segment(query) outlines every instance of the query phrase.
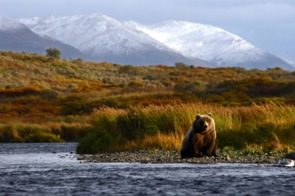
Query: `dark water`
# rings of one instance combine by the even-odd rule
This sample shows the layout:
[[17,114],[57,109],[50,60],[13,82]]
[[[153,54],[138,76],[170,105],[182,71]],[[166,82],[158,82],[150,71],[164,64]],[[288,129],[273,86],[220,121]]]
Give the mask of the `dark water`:
[[291,168],[274,167],[267,165],[243,164],[210,164],[206,165],[184,164],[171,164],[103,163],[81,163],[77,160],[74,153],[69,153],[75,151],[76,143],[66,143],[48,144],[0,144],[0,194],[5,195],[117,195],[215,195],[295,195],[295,169]]

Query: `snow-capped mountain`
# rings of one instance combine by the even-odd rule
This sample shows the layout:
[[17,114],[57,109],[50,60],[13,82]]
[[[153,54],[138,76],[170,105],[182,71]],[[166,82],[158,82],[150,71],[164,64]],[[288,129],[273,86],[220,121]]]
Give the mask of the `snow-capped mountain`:
[[257,48],[253,45],[247,42],[241,38],[220,28],[209,25],[194,23],[183,21],[167,21],[154,25],[145,26],[132,21],[124,23],[129,27],[142,31],[171,48],[179,52],[185,56],[193,58],[199,58],[204,60],[215,66],[236,66],[250,68],[256,68],[265,69],[269,67],[281,67],[285,69],[292,69],[292,67],[281,59],[267,52]]
[[205,65],[205,63],[196,58],[187,58],[141,31],[139,31],[133,28],[128,28],[120,22],[107,16],[99,14],[91,14],[87,15],[82,15],[59,17],[52,17],[41,19],[36,18],[30,19],[21,19],[20,21],[30,27],[35,32],[42,35],[50,36],[65,43],[70,44],[83,52],[92,56],[101,61],[107,61],[115,63],[135,64],[139,65],[160,64],[173,64],[176,62],[183,62],[200,65]]
[[45,54],[46,49],[51,48],[58,48],[62,53],[62,58],[85,58],[86,56],[78,50],[71,46],[58,41],[48,37],[42,37],[33,32],[27,27],[23,24],[15,20],[2,16],[0,16],[0,50],[8,51],[21,52],[25,52],[38,53]]
[[0,15],[0,30],[3,31],[11,31],[25,28],[27,27],[23,24],[7,17],[3,16]]
[[[168,21],[154,25],[142,25],[132,21],[123,23],[112,18],[101,14],[90,14],[86,15],[82,15],[58,17],[38,18],[20,19],[21,22],[27,26],[34,32],[45,38],[51,37],[78,49],[87,55],[92,56],[92,60],[101,61],[106,61],[114,63],[139,65],[162,64],[172,65],[176,62],[181,62],[198,66],[202,66],[209,65],[214,67],[219,66],[236,66],[250,69],[255,68],[264,69],[274,67],[279,67],[290,70],[295,69],[291,65],[279,58],[265,51],[258,48],[239,37],[220,28],[213,26],[183,21]],[[11,22],[1,21],[0,27],[7,28]],[[18,28],[26,26],[19,24],[15,24],[10,27]],[[4,43],[9,41],[8,39],[0,41]]]

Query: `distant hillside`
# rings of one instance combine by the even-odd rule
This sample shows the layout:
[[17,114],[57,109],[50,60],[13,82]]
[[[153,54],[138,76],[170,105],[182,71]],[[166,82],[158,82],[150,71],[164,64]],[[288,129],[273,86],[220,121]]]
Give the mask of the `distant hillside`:
[[[270,99],[277,98],[284,103],[294,103],[295,89],[295,76],[294,72],[286,71],[279,68],[269,69],[264,71],[256,69],[250,70],[246,70],[242,68],[210,68],[187,66],[183,64],[177,64],[176,67],[160,66],[126,66],[115,64],[85,62],[81,60],[62,60],[35,54],[18,54],[10,52],[0,52],[0,89],[4,90],[2,95],[5,95],[6,90],[10,90],[27,87],[38,87],[41,91],[45,93],[49,91],[57,95],[80,93],[84,95],[94,92],[98,95],[103,92],[107,92],[111,94],[125,94],[143,92],[150,92],[154,94],[166,94],[164,97],[158,96],[159,101],[170,102],[187,102],[200,100],[225,104],[250,104],[256,101],[263,101],[262,96]],[[143,98],[137,100],[137,104],[144,103],[146,104],[153,103],[153,97],[148,99]],[[165,92],[169,92],[169,97]],[[126,99],[124,103],[128,103]],[[124,104],[119,102],[116,104]]]
[[25,52],[34,53],[45,54],[46,49],[51,48],[56,48],[61,51],[62,58],[74,58],[72,59],[80,58],[89,59],[87,56],[72,46],[53,39],[49,37],[42,37],[33,32],[28,28],[24,25],[11,19],[3,17],[0,17],[0,23],[2,24],[0,27],[0,50],[4,51]]
[[88,14],[81,15],[58,17],[20,19],[20,20],[35,32],[40,34],[50,36],[65,43],[69,44],[77,48],[86,54],[93,56],[98,61],[104,61],[121,64],[142,65],[161,64],[172,65],[176,62],[182,62],[189,65],[219,67],[243,67],[249,69],[255,68],[264,69],[278,67],[289,70],[294,70],[294,67],[281,59],[266,51],[259,49],[236,35],[214,26],[183,21],[167,21],[154,25],[147,26],[133,22],[127,22],[123,23],[113,18],[100,14]]

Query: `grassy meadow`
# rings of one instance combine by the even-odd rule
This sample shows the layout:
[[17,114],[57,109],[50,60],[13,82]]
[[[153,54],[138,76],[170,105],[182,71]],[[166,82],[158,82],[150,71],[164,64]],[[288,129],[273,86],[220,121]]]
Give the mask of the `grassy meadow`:
[[218,148],[237,149],[252,151],[289,151],[295,149],[295,72],[274,68],[265,70],[236,68],[209,68],[189,66],[177,62],[175,68],[163,65],[140,66],[120,65],[103,62],[101,63],[85,62],[81,59],[65,60],[35,54],[0,52],[0,142],[62,142],[75,141],[80,142],[77,151],[81,153],[88,153],[107,152],[138,149],[167,149],[180,150],[182,139],[197,114],[212,113],[216,123]]

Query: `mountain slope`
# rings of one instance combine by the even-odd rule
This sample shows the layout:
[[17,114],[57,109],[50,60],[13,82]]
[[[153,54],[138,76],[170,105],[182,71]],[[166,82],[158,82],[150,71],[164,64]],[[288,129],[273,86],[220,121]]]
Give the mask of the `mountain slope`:
[[281,67],[285,69],[293,69],[290,65],[281,59],[267,52],[257,48],[239,37],[222,29],[213,26],[201,24],[182,21],[168,21],[154,25],[146,26],[131,21],[126,23],[126,26],[142,31],[146,33],[155,39],[165,44],[171,48],[182,53],[185,56],[193,58],[199,58],[204,60],[215,66],[237,66],[249,68],[256,68],[265,69],[269,67]]
[[173,64],[177,62],[193,63],[199,65],[205,65],[205,63],[196,58],[187,58],[147,35],[141,31],[128,28],[117,20],[100,14],[91,14],[87,15],[81,15],[61,17],[51,17],[43,19],[39,19],[35,18],[31,19],[22,19],[21,22],[27,25],[35,32],[44,35],[49,35],[68,44],[70,44],[79,49],[83,52],[92,56],[98,60],[119,63],[143,65],[154,64]]
[[71,46],[58,41],[48,37],[42,37],[36,34],[24,25],[14,20],[1,16],[0,17],[0,50],[9,51],[19,52],[23,52],[38,53],[45,54],[46,49],[51,48],[56,48],[60,50],[63,58],[85,58],[86,56],[78,50]]
[[81,15],[61,17],[52,17],[41,19],[38,18],[24,19],[19,20],[28,26],[35,32],[39,34],[50,36],[65,43],[69,44],[77,48],[86,54],[91,55],[96,60],[122,64],[144,65],[155,64],[163,64],[172,65],[176,62],[182,62],[199,66],[203,66],[208,65],[216,67],[221,66],[234,66],[243,67],[249,69],[255,68],[264,69],[278,67],[289,70],[294,70],[294,67],[281,59],[263,50],[259,49],[237,36],[222,29],[213,26],[182,21],[168,21],[154,25],[147,26],[132,22],[122,23],[114,19],[104,15],[98,14],[91,14],[87,15]]

